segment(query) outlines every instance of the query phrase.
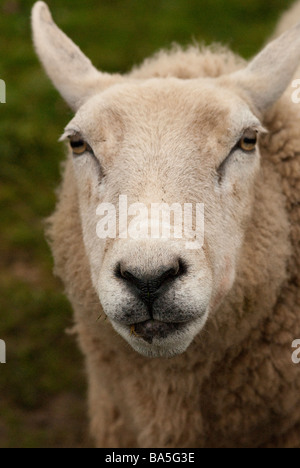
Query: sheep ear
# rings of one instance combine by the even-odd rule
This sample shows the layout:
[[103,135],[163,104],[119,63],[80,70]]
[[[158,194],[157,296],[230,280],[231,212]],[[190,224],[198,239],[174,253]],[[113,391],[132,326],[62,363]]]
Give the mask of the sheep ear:
[[92,64],[91,62],[81,51],[57,26],[54,22],[47,5],[43,1],[38,1],[34,6],[32,10],[32,24],[34,44],[38,55],[48,75],[55,86],[72,109],[77,110],[80,106],[87,98],[113,84],[121,80],[120,75],[111,75],[99,72]]
[[300,22],[298,24],[267,45],[249,64],[246,68],[231,75],[234,79],[235,83],[245,91],[248,95],[257,109],[262,112],[266,110],[276,102],[285,91],[292,79],[300,63]]

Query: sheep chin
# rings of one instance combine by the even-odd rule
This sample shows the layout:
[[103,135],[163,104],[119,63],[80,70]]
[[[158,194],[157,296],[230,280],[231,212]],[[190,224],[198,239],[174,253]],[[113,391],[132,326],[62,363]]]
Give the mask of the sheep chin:
[[162,332],[156,336],[151,336],[151,340],[138,335],[139,328],[137,326],[137,331],[133,330],[133,327],[127,326],[115,321],[111,320],[112,325],[117,332],[130,344],[133,349],[144,357],[155,358],[171,358],[184,353],[191,344],[197,334],[201,332],[206,322],[208,313],[203,316],[188,322],[174,325],[172,331],[165,336]]

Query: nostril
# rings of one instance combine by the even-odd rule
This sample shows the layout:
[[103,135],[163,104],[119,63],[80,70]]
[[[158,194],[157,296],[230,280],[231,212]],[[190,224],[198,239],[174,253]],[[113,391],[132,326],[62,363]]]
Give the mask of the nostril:
[[121,264],[122,263],[118,263],[115,269],[115,276],[124,280],[126,280],[131,283],[135,284],[142,280],[139,279],[139,278],[129,271],[123,268]]
[[135,276],[128,271],[123,269],[123,268],[121,264],[122,263],[118,263],[115,268],[115,269],[114,273],[116,277],[124,279],[130,279],[130,278]]
[[163,284],[174,280],[178,275],[179,271],[179,267],[174,267],[169,269],[156,278],[155,277],[152,281],[157,283],[159,288],[162,284]]
[[178,278],[186,274],[188,270],[188,266],[187,266],[186,262],[181,259],[179,259],[176,261],[176,265],[174,265],[171,269],[170,267],[169,276],[176,278]]
[[122,278],[126,279],[133,282],[138,279],[133,275],[133,274],[126,270],[124,271],[121,270],[121,274]]
[[139,287],[139,283],[141,287],[143,282],[144,282],[142,277],[140,275],[136,274],[136,275],[132,273],[128,270],[124,269],[120,263],[119,263],[116,268],[115,271],[115,275],[119,278],[126,280],[131,283],[137,285],[135,286]]

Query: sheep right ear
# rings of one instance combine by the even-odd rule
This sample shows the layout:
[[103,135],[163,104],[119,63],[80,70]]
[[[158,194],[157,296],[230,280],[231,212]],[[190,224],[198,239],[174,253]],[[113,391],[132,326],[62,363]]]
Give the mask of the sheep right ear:
[[244,91],[258,110],[262,112],[266,110],[278,100],[287,88],[300,64],[300,22],[298,24],[267,45],[249,64],[245,69],[236,72],[229,76],[231,82],[232,82]]
[[112,75],[100,72],[93,66],[91,62],[82,52],[57,26],[54,22],[47,5],[43,1],[38,1],[34,6],[32,10],[32,19],[33,39],[37,53],[48,75],[60,93],[73,110],[77,110],[85,101],[89,97],[122,79],[121,75]]

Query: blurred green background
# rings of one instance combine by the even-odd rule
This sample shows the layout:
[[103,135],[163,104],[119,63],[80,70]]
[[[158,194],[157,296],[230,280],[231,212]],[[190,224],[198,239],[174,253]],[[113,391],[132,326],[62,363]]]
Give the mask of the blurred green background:
[[[52,276],[52,259],[43,235],[43,219],[51,213],[55,205],[55,191],[60,179],[60,164],[64,157],[64,146],[57,142],[64,127],[73,116],[45,76],[33,51],[30,28],[30,9],[34,2],[30,0],[0,0],[0,78],[5,80],[7,87],[7,104],[0,104],[0,210],[0,339],[5,339],[7,346],[7,365],[0,364],[0,447],[89,447],[86,425],[86,388],[82,358],[72,337],[65,334],[65,330],[72,325],[72,313],[60,283]],[[247,58],[257,52],[273,29],[280,14],[293,1],[271,0],[154,0],[150,2],[138,0],[74,0],[70,1],[48,0],[56,23],[74,40],[99,68],[108,72],[126,71],[159,48],[167,47],[174,41],[185,45],[194,40],[209,43],[215,41],[226,43],[236,52]]]

